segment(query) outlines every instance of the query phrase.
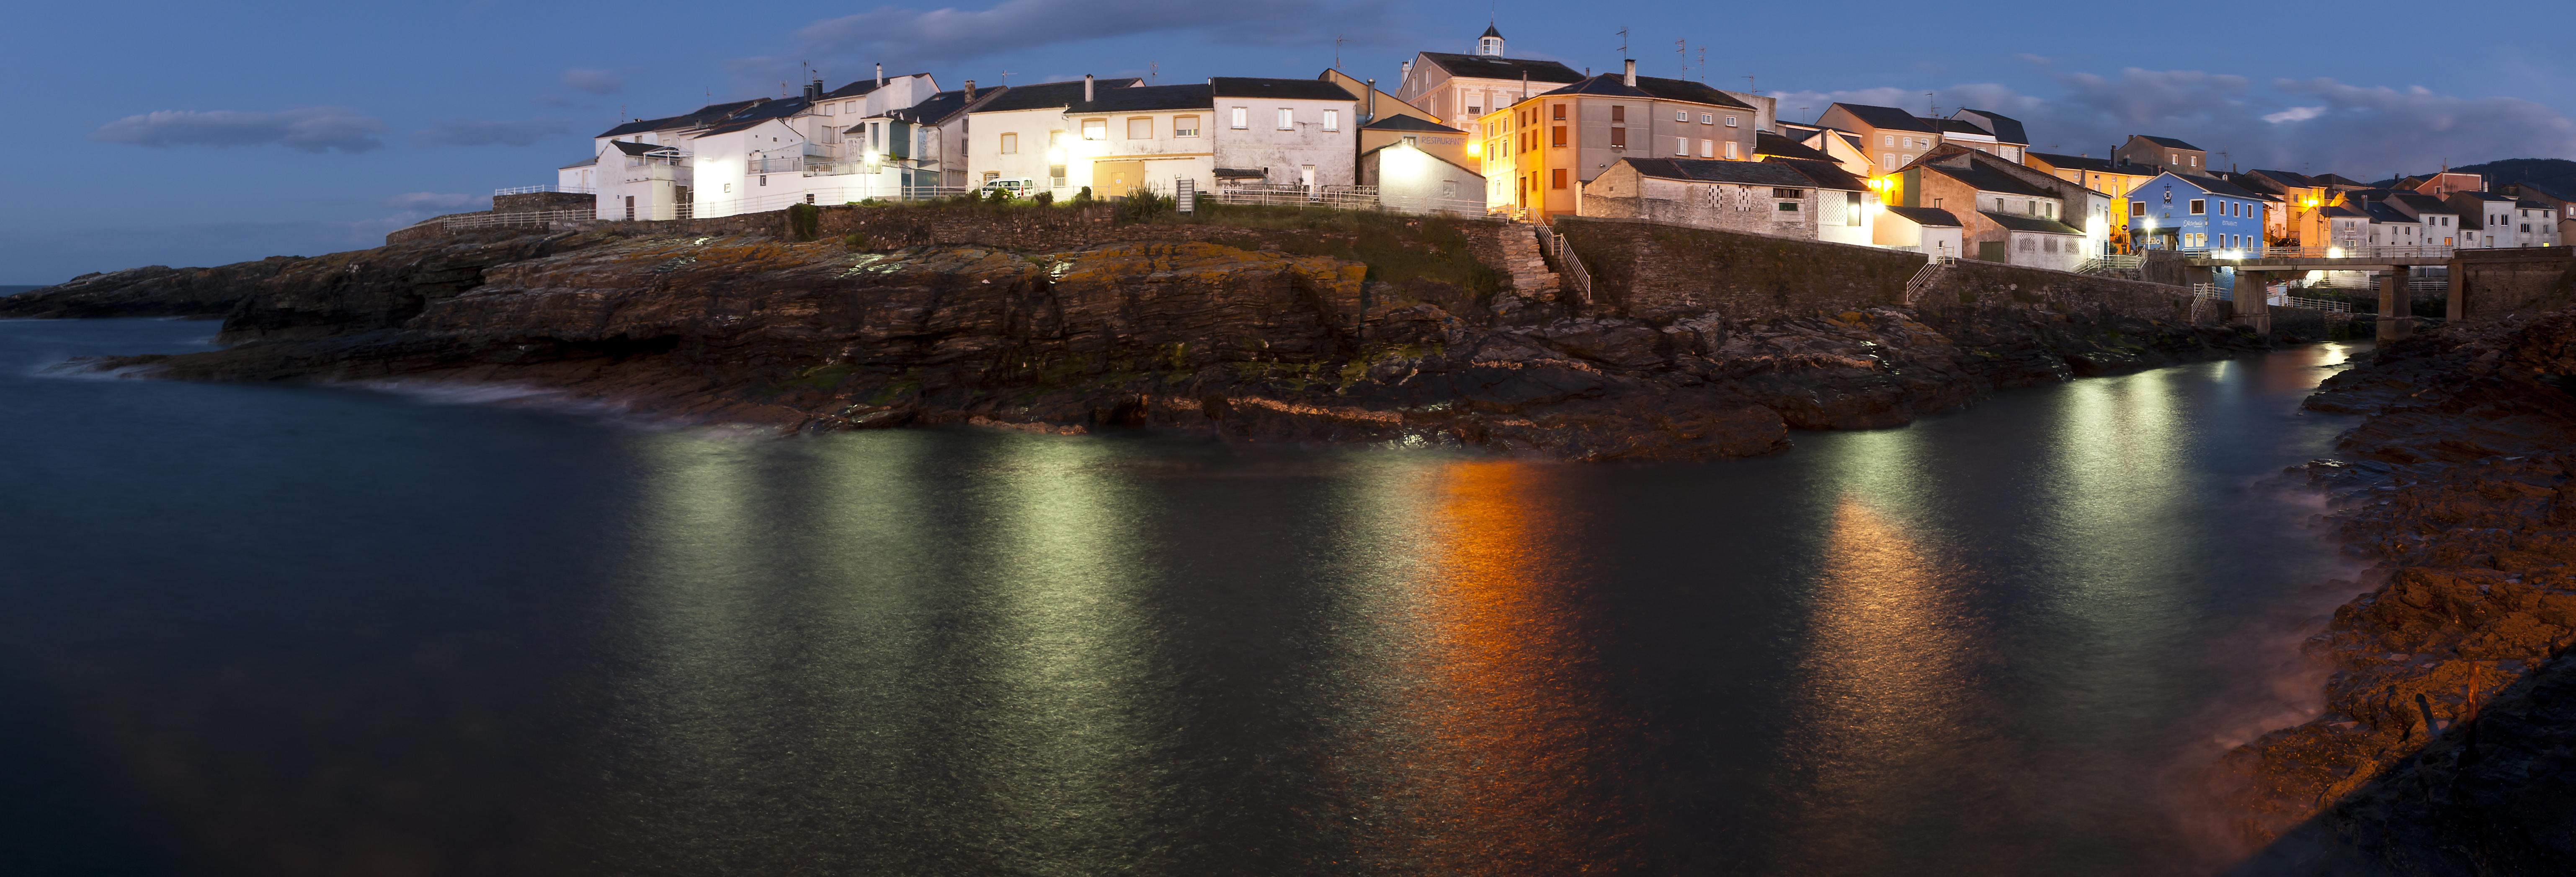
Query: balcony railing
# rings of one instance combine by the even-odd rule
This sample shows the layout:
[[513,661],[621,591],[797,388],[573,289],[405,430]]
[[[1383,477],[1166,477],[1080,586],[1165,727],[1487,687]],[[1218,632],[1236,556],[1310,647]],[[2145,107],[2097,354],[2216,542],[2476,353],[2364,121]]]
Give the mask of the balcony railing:
[[800,173],[809,159],[804,156],[773,156],[771,157],[749,159],[746,166],[746,174],[777,174]]
[[538,186],[525,186],[496,189],[493,194],[497,196],[542,193],[597,194],[593,187],[578,187],[554,185],[540,185]]

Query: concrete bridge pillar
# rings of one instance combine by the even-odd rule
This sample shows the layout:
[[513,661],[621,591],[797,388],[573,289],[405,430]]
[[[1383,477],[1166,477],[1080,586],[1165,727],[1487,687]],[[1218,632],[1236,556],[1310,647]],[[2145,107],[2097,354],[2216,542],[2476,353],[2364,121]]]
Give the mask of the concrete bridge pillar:
[[2233,299],[2235,314],[2258,334],[2268,337],[2272,333],[2271,317],[2268,304],[2268,291],[2260,279],[2260,273],[2250,273],[2240,269],[2234,272]]
[[2411,305],[2404,280],[2405,271],[2401,269],[2386,273],[2381,276],[2380,301],[2376,340],[2384,343],[2406,338],[2412,333]]

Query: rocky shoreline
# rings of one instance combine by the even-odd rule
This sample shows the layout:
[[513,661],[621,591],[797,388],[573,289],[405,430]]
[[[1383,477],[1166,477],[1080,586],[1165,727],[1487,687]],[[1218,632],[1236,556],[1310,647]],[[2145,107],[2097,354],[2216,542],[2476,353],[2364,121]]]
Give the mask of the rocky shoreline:
[[896,242],[861,234],[804,243],[761,234],[693,235],[634,229],[433,238],[308,259],[281,258],[208,269],[146,269],[96,276],[0,302],[0,316],[223,315],[222,351],[93,362],[184,380],[510,383],[540,386],[649,414],[808,431],[970,422],[1071,432],[1137,425],[1249,441],[1470,446],[1580,460],[1746,456],[1786,448],[1790,429],[1884,428],[1971,403],[1998,390],[2261,351],[2267,343],[2238,329],[2126,317],[1992,294],[1982,304],[1733,318],[1712,309],[1642,318],[1432,270],[1390,271],[1393,261],[1463,260],[1456,224],[1398,218],[1370,244],[1393,257],[1352,257],[1327,233],[1198,229],[1158,241],[1152,228],[1056,248]]
[[2333,520],[2349,546],[2378,560],[2384,583],[2340,608],[2309,648],[2332,666],[2321,717],[2271,733],[2230,753],[2224,768],[2238,786],[2249,836],[2279,840],[2240,869],[2245,874],[2559,874],[2576,862],[2576,656],[2576,511],[2576,321],[2576,309],[2531,318],[2442,330],[2385,346],[2361,364],[2327,380],[2305,405],[2314,410],[2366,416],[2338,441],[2338,458],[2309,464],[2308,474],[2340,500]]

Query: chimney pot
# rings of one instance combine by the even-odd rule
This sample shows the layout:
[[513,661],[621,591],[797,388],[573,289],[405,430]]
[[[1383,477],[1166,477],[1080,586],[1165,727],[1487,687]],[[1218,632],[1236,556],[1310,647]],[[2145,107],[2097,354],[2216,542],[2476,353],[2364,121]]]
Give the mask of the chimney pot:
[[1625,63],[1623,78],[1623,84],[1630,87],[1636,86],[1637,82],[1636,63],[1635,59],[1627,59]]
[[1086,74],[1084,78],[1084,84],[1083,99],[1086,103],[1091,102],[1095,99],[1094,92],[1095,77],[1091,74]]
[[976,93],[976,82],[970,79],[963,82],[963,98],[969,101],[974,100]]
[[882,86],[886,83],[883,71],[883,64],[880,62],[875,64],[875,79],[877,85]]

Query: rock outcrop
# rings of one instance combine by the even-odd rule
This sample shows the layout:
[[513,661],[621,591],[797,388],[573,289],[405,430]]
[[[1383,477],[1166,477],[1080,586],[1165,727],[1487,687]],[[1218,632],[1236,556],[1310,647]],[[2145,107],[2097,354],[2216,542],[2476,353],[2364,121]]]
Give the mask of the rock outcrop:
[[654,413],[810,430],[969,422],[1076,431],[1131,424],[1264,441],[1469,445],[1589,460],[1753,455],[1785,447],[1789,430],[1892,427],[2008,388],[2260,349],[2261,341],[2239,331],[2052,308],[2043,300],[1920,311],[1883,308],[1745,321],[1706,311],[1650,321],[1582,310],[1555,297],[1460,285],[1418,267],[1446,265],[1470,235],[1368,243],[1417,267],[1391,283],[1377,279],[1381,266],[1331,255],[1349,246],[1273,226],[1234,235],[1196,225],[1157,241],[1150,228],[1125,227],[1059,248],[924,243],[880,250],[882,234],[797,243],[762,234],[681,235],[629,228],[531,235],[483,234],[412,241],[241,271],[219,352],[112,361],[187,380],[523,382]]
[[256,288],[258,283],[303,260],[296,257],[284,256],[211,268],[176,269],[154,266],[83,275],[60,285],[0,298],[0,318],[221,317],[229,313]]
[[2310,464],[2311,474],[2346,501],[2336,520],[2350,543],[2382,561],[2386,583],[2340,608],[2311,646],[2332,665],[2324,716],[2263,737],[2230,754],[2229,766],[2242,781],[2253,834],[2290,834],[2248,868],[2250,873],[2552,874],[2576,860],[2576,675],[2566,648],[2576,641],[2576,399],[2576,312],[2560,311],[2535,319],[2448,329],[2388,346],[2366,363],[2328,380],[2306,405],[2314,410],[2365,414],[2366,420],[2339,440],[2340,459]]

